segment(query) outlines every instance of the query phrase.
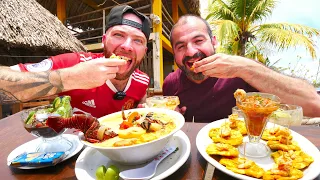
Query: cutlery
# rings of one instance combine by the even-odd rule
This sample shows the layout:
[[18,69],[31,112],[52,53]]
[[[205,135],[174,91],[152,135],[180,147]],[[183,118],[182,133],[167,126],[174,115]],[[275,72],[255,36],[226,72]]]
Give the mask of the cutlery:
[[146,166],[139,168],[127,170],[120,172],[119,176],[123,179],[126,180],[142,180],[149,179],[155,175],[156,169],[159,163],[169,155],[176,150],[177,147],[171,146],[172,147],[168,147],[161,151],[154,159],[154,160],[147,164]]

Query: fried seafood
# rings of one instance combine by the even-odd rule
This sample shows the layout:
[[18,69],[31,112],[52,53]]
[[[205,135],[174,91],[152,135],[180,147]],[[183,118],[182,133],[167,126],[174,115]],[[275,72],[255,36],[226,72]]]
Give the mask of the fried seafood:
[[297,143],[287,138],[289,137],[281,136],[279,141],[268,141],[267,144],[270,148],[270,149],[275,150],[280,150],[287,151],[292,150],[297,151],[301,150]]
[[246,96],[246,92],[242,89],[237,89],[234,94],[234,96],[236,100],[240,100],[240,101],[244,100]]
[[236,114],[231,114],[230,116],[229,114],[228,120],[229,118],[229,122],[223,123],[222,126],[227,126],[231,128],[232,130],[236,130],[241,132],[240,133],[243,135],[246,135],[247,133],[247,132],[244,121],[238,119],[238,115]]
[[277,162],[272,169],[268,170],[263,176],[263,179],[268,180],[281,179],[285,180],[292,179],[299,179],[303,177],[303,172],[299,170],[292,167],[293,163],[291,158],[287,156],[280,156],[277,161]]
[[289,129],[287,128],[282,128],[278,126],[275,127],[267,129],[264,130],[262,137],[263,140],[270,141],[268,140],[273,141],[278,141],[280,140],[282,136],[288,137],[290,141],[292,138],[292,137]]
[[243,137],[239,131],[233,130],[226,128],[223,127],[219,128],[212,128],[209,132],[209,137],[214,141],[212,142],[218,143],[222,143],[229,144],[235,146],[240,145],[243,141]]
[[297,169],[303,169],[309,166],[314,160],[313,158],[304,152],[302,151],[297,151],[289,150],[288,152],[279,150],[280,151],[273,152],[271,155],[277,165],[282,156],[292,159],[292,166]]
[[226,166],[226,168],[236,173],[245,175],[257,178],[261,178],[265,172],[263,168],[260,167],[251,160],[244,158],[223,158],[219,161],[222,165]]
[[220,143],[212,143],[214,144],[210,144],[206,149],[207,154],[212,155],[213,155],[230,156],[235,157],[239,155],[239,151],[234,147],[232,145]]

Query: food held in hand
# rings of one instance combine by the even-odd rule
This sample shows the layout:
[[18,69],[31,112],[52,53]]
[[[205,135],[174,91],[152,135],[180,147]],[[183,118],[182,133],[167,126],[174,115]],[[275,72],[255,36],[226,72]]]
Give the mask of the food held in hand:
[[128,61],[130,59],[124,56],[118,56],[114,54],[113,53],[110,57],[110,58],[115,59],[120,59]]
[[131,145],[143,143],[155,140],[170,133],[176,126],[172,118],[166,114],[162,113],[154,113],[140,114],[135,111],[127,114],[124,121],[122,117],[122,113],[99,122],[96,118],[84,114],[76,115],[70,118],[54,117],[49,117],[46,124],[57,132],[64,128],[73,128],[78,129],[83,132],[86,140],[91,143],[95,143],[96,146],[106,147],[110,147],[131,146]]

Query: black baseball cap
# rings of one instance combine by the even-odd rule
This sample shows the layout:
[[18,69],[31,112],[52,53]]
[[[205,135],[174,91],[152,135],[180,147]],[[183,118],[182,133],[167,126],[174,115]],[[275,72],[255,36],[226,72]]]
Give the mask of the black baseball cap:
[[[149,39],[150,33],[150,23],[151,25],[149,18],[143,14],[137,11],[130,6],[126,5],[119,5],[121,6],[116,6],[112,8],[110,12],[106,18],[106,30],[107,30],[111,27],[117,25],[128,25],[136,28],[142,31],[146,37],[147,41]],[[141,19],[142,23],[142,24],[127,19],[123,19],[123,15],[128,12],[132,13],[136,15]]]

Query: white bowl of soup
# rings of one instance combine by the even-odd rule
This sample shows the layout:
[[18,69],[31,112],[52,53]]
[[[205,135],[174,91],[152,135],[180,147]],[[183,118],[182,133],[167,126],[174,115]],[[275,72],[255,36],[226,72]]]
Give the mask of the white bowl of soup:
[[[166,145],[172,136],[183,127],[185,120],[183,116],[178,112],[172,110],[157,108],[139,108],[135,109],[125,110],[124,113],[127,119],[123,120],[121,111],[99,118],[100,125],[107,126],[112,132],[117,134],[117,136],[111,138],[98,143],[91,143],[85,140],[84,136],[80,133],[81,142],[88,146],[97,150],[102,154],[106,156],[113,161],[120,164],[133,165],[145,163],[153,159]],[[124,129],[124,125],[127,121],[129,116],[134,113],[139,115],[131,127]],[[152,122],[150,124],[145,122]],[[146,128],[147,125],[150,129]]]

